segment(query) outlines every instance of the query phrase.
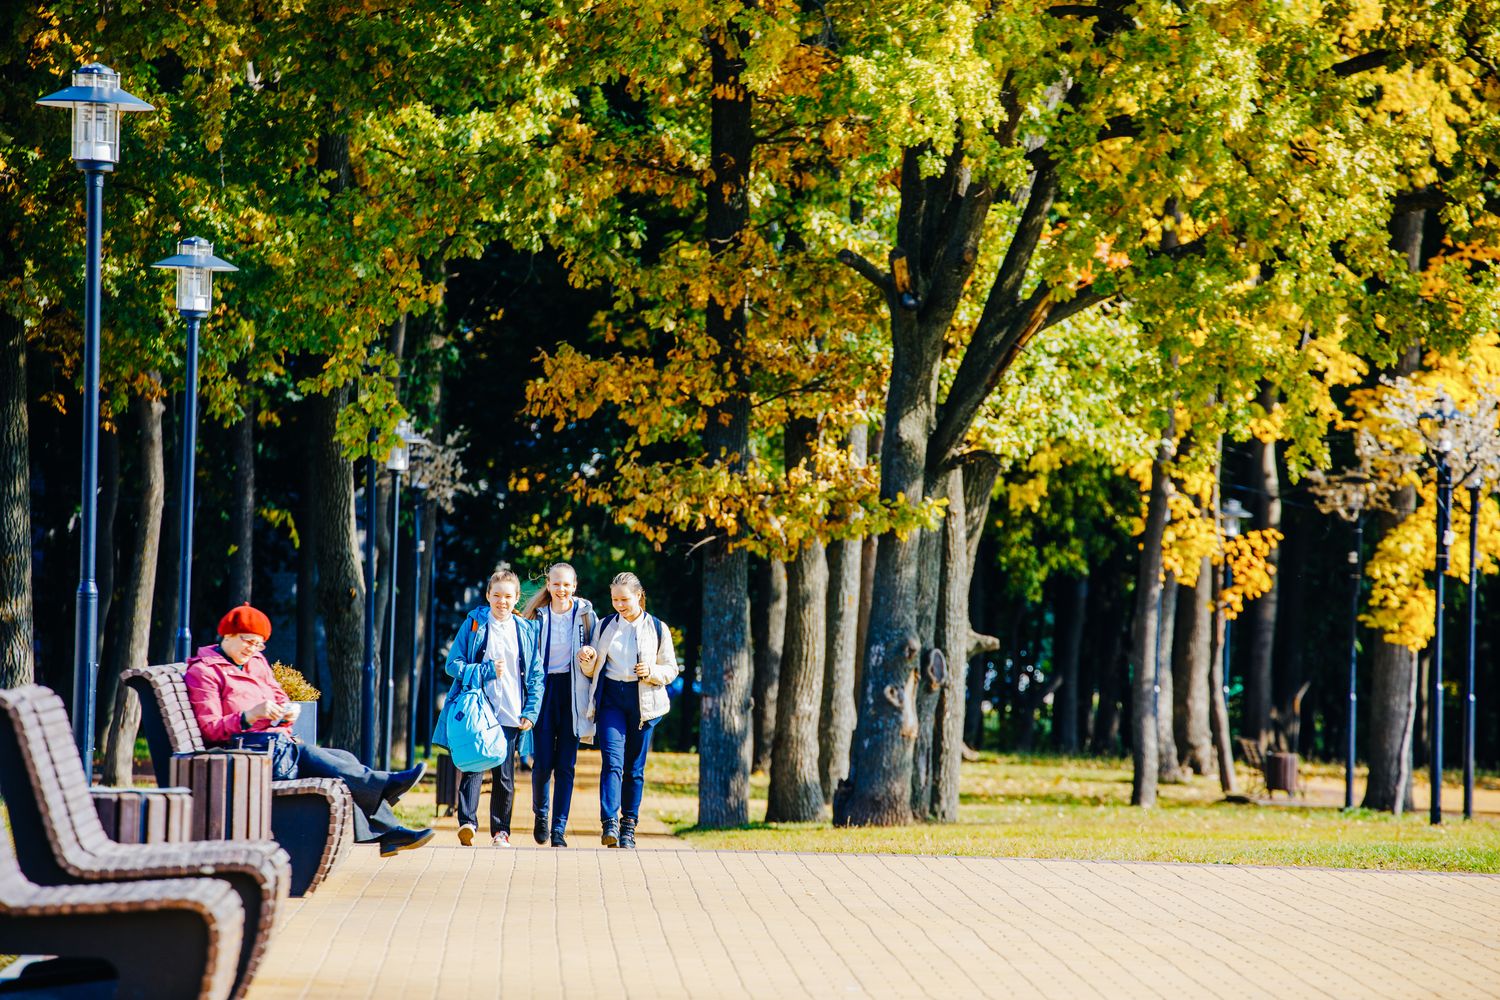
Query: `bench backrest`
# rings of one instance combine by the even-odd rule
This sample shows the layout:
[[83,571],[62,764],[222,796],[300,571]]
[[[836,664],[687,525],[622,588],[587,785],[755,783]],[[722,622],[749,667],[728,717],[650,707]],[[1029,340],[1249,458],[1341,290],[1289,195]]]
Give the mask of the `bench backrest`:
[[61,867],[62,859],[105,850],[112,846],[97,815],[64,704],[54,692],[35,684],[0,691],[0,795],[5,799],[18,861],[31,881],[40,885],[63,884],[73,880]]
[[166,787],[171,783],[170,768],[172,754],[204,751],[206,747],[189,699],[185,679],[186,664],[174,663],[131,668],[122,673],[122,679],[135,691],[141,704],[142,730],[146,738],[158,787]]

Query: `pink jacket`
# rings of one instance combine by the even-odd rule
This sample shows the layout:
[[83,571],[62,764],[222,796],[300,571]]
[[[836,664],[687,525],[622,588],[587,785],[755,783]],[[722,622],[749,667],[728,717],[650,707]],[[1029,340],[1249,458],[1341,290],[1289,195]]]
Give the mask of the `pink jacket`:
[[185,679],[190,701],[206,744],[227,744],[235,734],[247,731],[263,731],[274,728],[290,732],[289,722],[275,728],[270,719],[260,719],[247,729],[241,725],[240,713],[267,700],[283,704],[290,700],[275,679],[269,664],[261,653],[254,654],[243,667],[237,666],[215,645],[202,647],[188,662]]

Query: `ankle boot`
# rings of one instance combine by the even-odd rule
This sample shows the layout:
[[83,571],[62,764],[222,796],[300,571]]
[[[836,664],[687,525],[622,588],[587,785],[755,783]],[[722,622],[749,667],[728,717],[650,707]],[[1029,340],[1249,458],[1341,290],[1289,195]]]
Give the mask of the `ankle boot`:
[[601,844],[606,847],[616,847],[617,845],[619,830],[619,821],[614,819],[607,819],[602,822]]
[[621,818],[618,842],[618,847],[626,849],[632,849],[636,847],[634,834],[637,823],[637,817],[626,816]]

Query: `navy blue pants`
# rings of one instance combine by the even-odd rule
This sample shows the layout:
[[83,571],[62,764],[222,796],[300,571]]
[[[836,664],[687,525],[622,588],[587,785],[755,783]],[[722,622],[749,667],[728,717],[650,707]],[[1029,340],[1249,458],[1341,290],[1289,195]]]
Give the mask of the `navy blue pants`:
[[616,681],[605,678],[600,681],[599,705],[596,710],[597,734],[603,761],[600,788],[601,819],[606,822],[619,816],[638,819],[644,788],[644,772],[656,719],[641,726],[638,689],[638,681]]
[[540,713],[534,732],[534,757],[532,775],[533,809],[536,816],[548,815],[549,790],[555,778],[555,788],[551,793],[552,801],[550,830],[554,834],[565,833],[575,778],[576,762],[579,744],[574,730],[571,671],[547,674]]

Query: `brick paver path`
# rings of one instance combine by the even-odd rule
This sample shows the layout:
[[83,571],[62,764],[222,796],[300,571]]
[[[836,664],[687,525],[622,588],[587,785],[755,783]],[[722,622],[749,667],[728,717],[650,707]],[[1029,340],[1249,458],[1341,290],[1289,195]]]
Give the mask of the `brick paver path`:
[[1100,862],[584,849],[515,851],[437,846],[383,861],[364,847],[313,896],[291,903],[249,997],[253,1000],[287,997],[783,997],[807,995],[1125,997],[1500,997],[1500,877],[1407,873]]

